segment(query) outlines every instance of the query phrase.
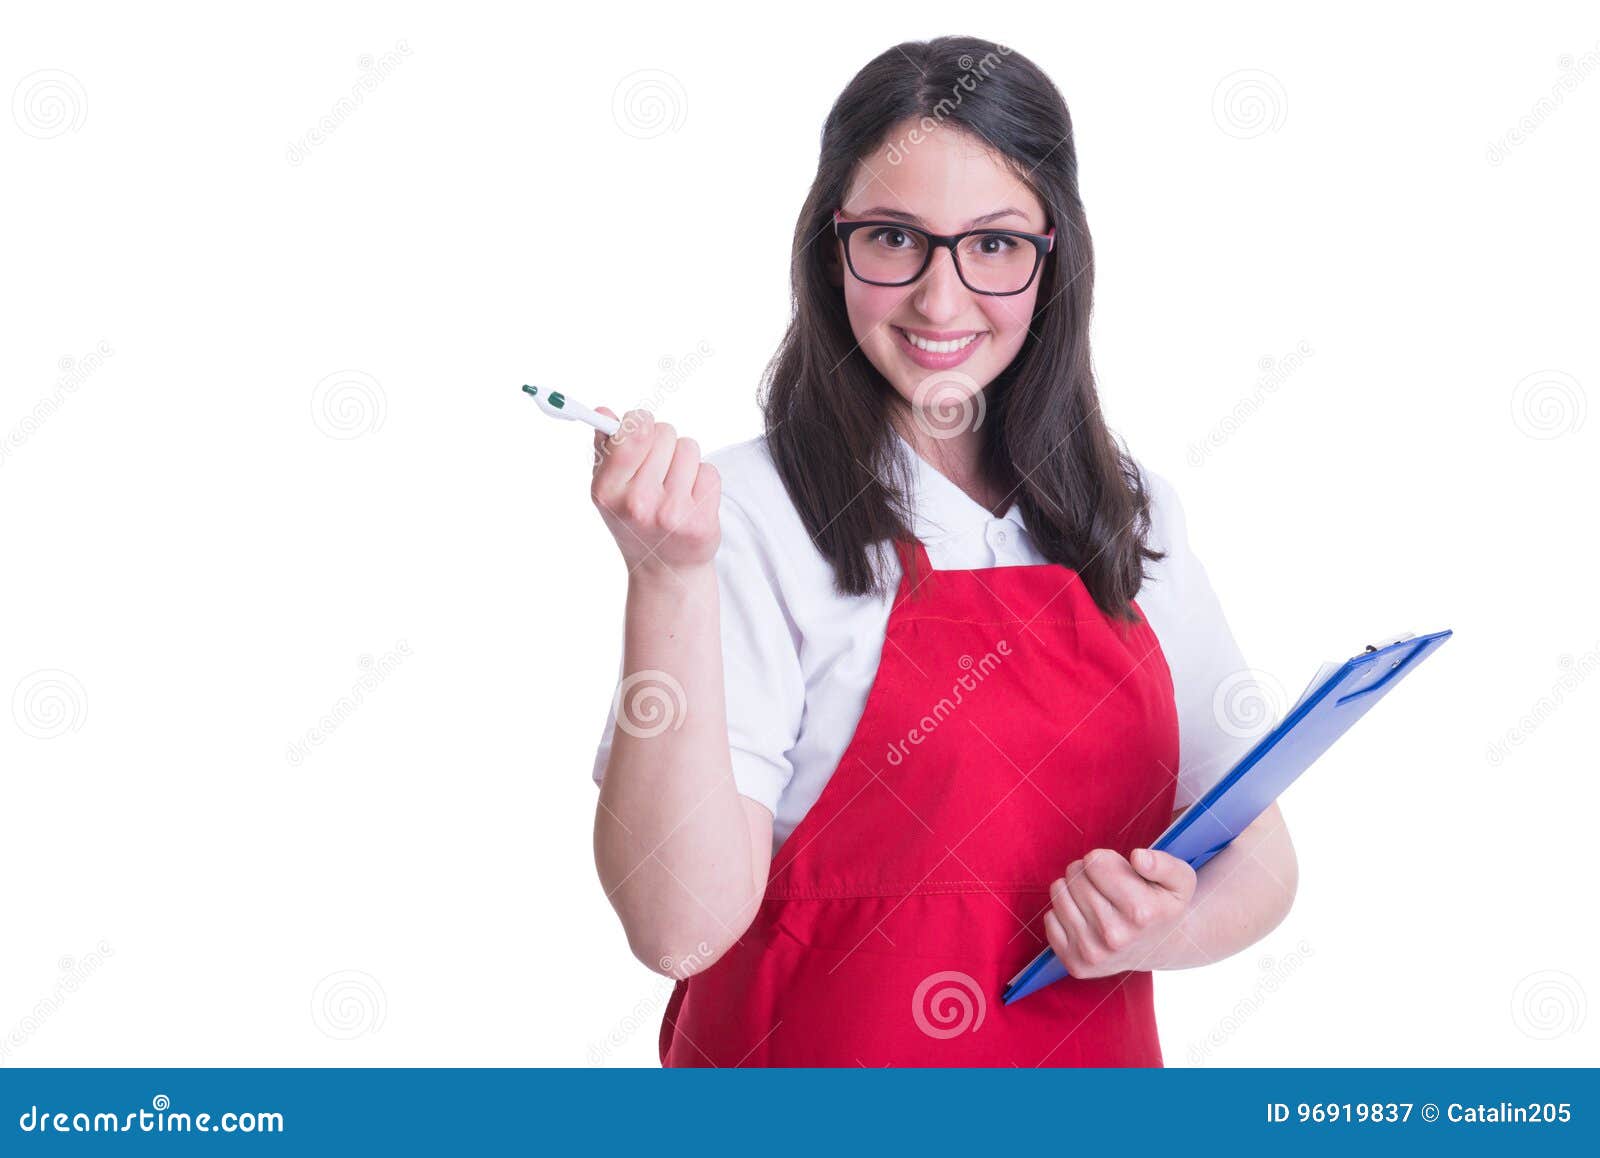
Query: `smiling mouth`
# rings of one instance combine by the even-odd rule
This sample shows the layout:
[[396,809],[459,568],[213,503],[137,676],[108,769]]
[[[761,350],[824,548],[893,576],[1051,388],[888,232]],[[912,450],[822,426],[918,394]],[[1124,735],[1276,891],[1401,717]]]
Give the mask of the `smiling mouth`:
[[892,327],[905,338],[909,344],[927,353],[940,354],[948,354],[957,352],[967,347],[984,335],[988,331],[977,331],[952,340],[938,341],[929,340],[901,327]]

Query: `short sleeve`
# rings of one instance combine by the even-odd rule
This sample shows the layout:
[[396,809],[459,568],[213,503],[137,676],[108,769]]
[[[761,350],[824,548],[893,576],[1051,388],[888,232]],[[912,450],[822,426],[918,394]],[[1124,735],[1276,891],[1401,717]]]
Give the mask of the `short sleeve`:
[[1151,580],[1140,592],[1139,602],[1155,629],[1172,677],[1179,725],[1180,753],[1175,809],[1187,808],[1228,771],[1256,740],[1266,707],[1258,685],[1238,645],[1207,572],[1191,542],[1184,509],[1172,485],[1160,476],[1145,472],[1152,496],[1152,541],[1167,557],[1155,564]]
[[[774,551],[746,511],[724,488],[719,509],[721,540],[713,565],[717,577],[727,719],[732,770],[738,790],[777,815],[779,798],[794,774],[789,755],[797,741],[804,711],[805,687],[798,649],[798,634],[785,605]],[[616,698],[614,693],[594,761],[593,778],[597,784],[603,780],[616,725]],[[624,676],[619,661],[618,688]]]

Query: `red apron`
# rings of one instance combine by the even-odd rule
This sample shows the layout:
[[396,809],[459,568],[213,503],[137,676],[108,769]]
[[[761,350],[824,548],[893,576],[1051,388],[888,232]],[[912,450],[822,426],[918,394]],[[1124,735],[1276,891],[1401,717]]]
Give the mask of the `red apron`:
[[[1073,860],[1100,846],[1126,853],[1155,839],[1169,823],[1176,790],[1178,727],[1171,674],[1149,623],[1118,625],[1100,612],[1074,570],[1055,564],[933,571],[922,543],[896,545],[906,566],[889,619],[879,668],[852,740],[820,797],[777,851],[760,911],[739,941],[708,969],[676,984],[661,1027],[659,1049],[665,1066],[1161,1066],[1149,971],[1061,981],[1008,1007],[999,1002],[1007,981],[1043,947],[1049,885]],[[913,552],[920,581],[911,588]]]

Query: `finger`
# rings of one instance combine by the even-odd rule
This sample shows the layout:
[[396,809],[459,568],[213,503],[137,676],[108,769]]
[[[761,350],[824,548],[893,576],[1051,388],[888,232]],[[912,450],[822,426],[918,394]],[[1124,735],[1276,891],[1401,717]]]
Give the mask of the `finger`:
[[[595,452],[594,465],[595,472],[599,469],[609,452],[606,442],[608,436],[597,427],[593,432],[593,443]],[[606,407],[602,406],[597,408],[595,412],[616,420],[616,415]]]
[[618,417],[619,426],[617,430],[607,437],[608,442],[617,445],[631,441],[643,441],[647,443],[654,421],[653,413],[640,407],[626,411]]
[[1196,882],[1196,871],[1183,860],[1161,851],[1145,848],[1133,850],[1130,860],[1133,869],[1146,881],[1186,898],[1193,893]]
[[1065,880],[1059,879],[1051,884],[1052,907],[1051,912],[1064,928],[1068,941],[1076,948],[1080,961],[1087,952],[1104,952],[1105,948],[1070,892]]
[[1059,961],[1072,973],[1070,962],[1075,961],[1073,945],[1060,920],[1052,910],[1046,910],[1044,917],[1044,924],[1046,940]]
[[1114,907],[1122,918],[1140,928],[1149,921],[1153,898],[1150,884],[1120,854],[1108,849],[1095,849],[1085,859],[1086,873],[1098,892]]
[[653,443],[648,454],[631,481],[631,485],[652,485],[656,487],[664,487],[666,475],[671,463],[677,438],[675,429],[669,423],[655,422],[653,433]]
[[622,415],[620,428],[602,443],[602,452],[605,457],[597,472],[596,485],[608,506],[615,506],[633,475],[645,460],[653,444],[653,419],[647,410],[631,410]]
[[1099,944],[1110,951],[1124,942],[1125,922],[1110,901],[1098,891],[1084,867],[1067,877],[1067,890],[1085,918],[1086,924]]
[[720,494],[720,473],[714,464],[703,461],[698,469],[691,495],[696,507],[707,501],[716,502]]
[[700,461],[700,453],[698,445],[694,439],[685,437],[677,440],[663,484],[666,494],[688,498],[696,478]]

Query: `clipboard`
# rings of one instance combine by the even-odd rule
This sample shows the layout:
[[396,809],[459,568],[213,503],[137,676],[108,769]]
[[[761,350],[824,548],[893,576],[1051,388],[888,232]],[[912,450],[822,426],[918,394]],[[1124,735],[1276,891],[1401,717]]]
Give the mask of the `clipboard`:
[[[1385,644],[1372,646],[1341,664],[1325,664],[1283,719],[1251,748],[1234,767],[1178,817],[1149,847],[1183,859],[1197,871],[1236,837],[1347,730],[1454,633],[1449,629],[1419,637],[1408,634]],[[1001,999],[1007,1005],[1069,975],[1052,950],[1047,947],[1011,979]]]

